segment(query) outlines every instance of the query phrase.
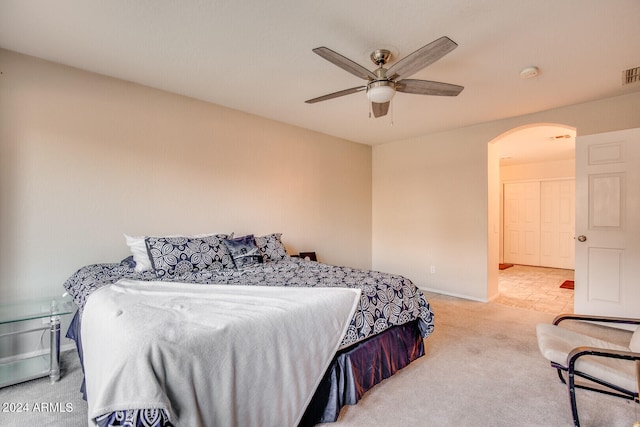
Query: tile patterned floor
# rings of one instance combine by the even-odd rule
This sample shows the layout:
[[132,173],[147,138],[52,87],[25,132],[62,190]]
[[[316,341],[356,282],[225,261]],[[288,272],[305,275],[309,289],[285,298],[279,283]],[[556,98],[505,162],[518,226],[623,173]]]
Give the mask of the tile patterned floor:
[[573,306],[574,290],[559,288],[565,280],[574,280],[574,270],[516,265],[499,272],[499,296],[492,301],[505,305],[556,314],[565,313],[573,313]]

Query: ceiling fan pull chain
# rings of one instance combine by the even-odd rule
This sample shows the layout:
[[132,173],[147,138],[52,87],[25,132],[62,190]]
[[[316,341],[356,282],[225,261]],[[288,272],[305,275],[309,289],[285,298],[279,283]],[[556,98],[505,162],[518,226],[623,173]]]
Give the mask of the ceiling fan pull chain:
[[391,112],[390,117],[390,126],[393,126],[394,124],[394,103],[392,100],[390,103],[390,108]]

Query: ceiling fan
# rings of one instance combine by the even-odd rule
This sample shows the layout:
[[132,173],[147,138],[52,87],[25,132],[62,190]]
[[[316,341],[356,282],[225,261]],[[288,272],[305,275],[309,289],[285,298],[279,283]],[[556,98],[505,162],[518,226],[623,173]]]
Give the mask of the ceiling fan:
[[465,87],[452,84],[432,81],[405,78],[415,73],[438,60],[456,48],[457,44],[447,37],[443,36],[412,53],[386,69],[384,65],[391,59],[391,51],[384,49],[374,50],[369,58],[379,67],[375,70],[370,71],[357,63],[326,47],[313,48],[313,52],[348,72],[367,81],[366,85],[343,90],[305,101],[307,103],[315,103],[366,90],[375,117],[381,117],[388,113],[390,102],[396,91],[400,92],[423,95],[457,96]]

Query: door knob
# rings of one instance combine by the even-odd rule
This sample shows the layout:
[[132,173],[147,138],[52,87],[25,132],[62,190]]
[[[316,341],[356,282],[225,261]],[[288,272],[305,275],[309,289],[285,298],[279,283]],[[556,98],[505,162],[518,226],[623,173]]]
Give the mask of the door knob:
[[585,242],[587,239],[588,238],[584,235],[579,235],[581,236],[577,236],[579,237],[577,238],[579,242]]

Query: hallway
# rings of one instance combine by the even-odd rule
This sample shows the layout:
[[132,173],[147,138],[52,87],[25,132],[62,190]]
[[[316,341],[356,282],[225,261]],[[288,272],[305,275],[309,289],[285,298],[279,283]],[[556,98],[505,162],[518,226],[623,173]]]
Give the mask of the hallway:
[[573,313],[574,303],[574,290],[559,288],[565,280],[574,280],[574,270],[518,265],[503,270],[499,270],[499,296],[493,302],[514,307],[557,314],[564,313]]

